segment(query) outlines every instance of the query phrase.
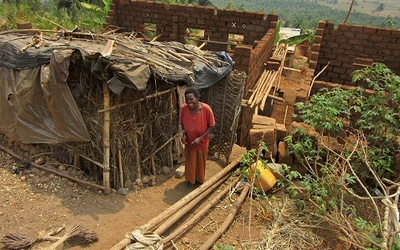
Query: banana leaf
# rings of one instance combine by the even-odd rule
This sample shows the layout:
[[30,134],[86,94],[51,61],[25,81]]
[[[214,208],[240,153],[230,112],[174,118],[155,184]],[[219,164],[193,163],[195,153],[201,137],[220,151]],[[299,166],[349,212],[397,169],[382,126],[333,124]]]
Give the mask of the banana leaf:
[[279,43],[282,43],[288,45],[286,46],[291,46],[299,44],[308,39],[312,38],[312,34],[303,34],[295,36],[280,40]]

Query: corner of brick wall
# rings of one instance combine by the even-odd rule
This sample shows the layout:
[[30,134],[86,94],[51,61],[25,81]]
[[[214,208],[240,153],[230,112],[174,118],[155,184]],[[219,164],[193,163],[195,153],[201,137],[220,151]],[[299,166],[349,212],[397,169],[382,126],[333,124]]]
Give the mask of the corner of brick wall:
[[255,42],[253,48],[248,46],[236,46],[235,51],[233,58],[235,62],[234,69],[242,71],[245,71],[248,76],[244,96],[246,97],[248,93],[254,86],[265,68],[264,64],[269,58],[272,54],[272,51],[274,47],[275,33],[275,29],[269,29],[267,33],[263,36],[261,40]]
[[[352,81],[352,73],[356,70],[369,65],[375,62],[380,62],[385,64],[397,74],[400,74],[400,30],[381,28],[369,26],[365,26],[342,23],[335,29],[333,22],[321,21],[318,26],[315,42],[312,48],[310,67],[315,69],[314,76],[321,72],[317,80],[351,86],[356,85]],[[324,67],[329,63],[329,65],[325,70]]]
[[310,68],[315,70],[317,65],[319,54],[320,47],[323,39],[324,34],[324,30],[327,24],[327,21],[320,21],[318,24],[318,25],[314,42],[313,46],[311,48],[311,53],[309,66]]

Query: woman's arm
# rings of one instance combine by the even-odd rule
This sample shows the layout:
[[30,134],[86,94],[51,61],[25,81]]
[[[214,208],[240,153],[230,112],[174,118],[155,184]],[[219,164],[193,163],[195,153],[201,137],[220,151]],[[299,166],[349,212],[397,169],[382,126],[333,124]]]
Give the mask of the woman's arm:
[[193,145],[198,145],[204,138],[206,136],[213,130],[214,126],[210,127],[208,127],[206,131],[199,137],[198,137],[190,144]]

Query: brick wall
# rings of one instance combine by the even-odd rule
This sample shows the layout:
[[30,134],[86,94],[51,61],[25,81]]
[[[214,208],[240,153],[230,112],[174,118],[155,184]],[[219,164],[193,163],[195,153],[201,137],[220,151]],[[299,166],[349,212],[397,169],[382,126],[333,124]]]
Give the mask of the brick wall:
[[266,32],[271,28],[271,22],[277,22],[278,15],[270,15],[266,18],[264,12],[252,12],[222,9],[218,10],[213,7],[196,6],[192,5],[170,4],[160,2],[146,1],[141,0],[137,1],[129,0],[114,0],[103,27],[113,25],[123,27],[125,31],[144,32],[145,23],[156,25],[156,33],[163,35],[157,40],[162,41],[177,41],[185,44],[185,38],[188,28],[196,29],[204,31],[204,40],[208,39],[214,41],[221,42],[221,44],[213,43],[207,44],[206,49],[214,51],[227,50],[226,43],[230,34],[242,35],[244,38],[243,44],[250,45],[256,40],[261,39]]
[[345,24],[339,24],[337,28],[334,27],[334,23],[327,21],[320,21],[318,27],[314,44],[312,48],[310,67],[315,68],[315,75],[321,72],[324,67],[329,63],[328,67],[319,75],[318,80],[348,85],[352,85],[351,80],[351,75],[353,71],[374,62],[380,62],[384,63],[397,74],[400,74],[400,30],[380,28],[365,26]]
[[245,46],[236,46],[233,57],[235,63],[234,68],[240,71],[245,71],[248,76],[245,91],[244,98],[250,89],[252,89],[261,75],[265,68],[264,64],[265,64],[272,54],[272,51],[274,47],[275,33],[275,28],[268,30],[266,34],[259,40],[255,41],[253,47]]

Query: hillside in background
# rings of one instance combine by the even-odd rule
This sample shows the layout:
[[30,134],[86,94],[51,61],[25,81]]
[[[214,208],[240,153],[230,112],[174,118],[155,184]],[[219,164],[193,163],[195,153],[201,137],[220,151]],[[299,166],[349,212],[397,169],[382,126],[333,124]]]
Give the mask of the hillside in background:
[[[329,0],[319,1],[297,0],[212,0],[213,5],[219,8],[231,8],[252,11],[262,11],[266,13],[275,13],[279,15],[280,20],[284,21],[284,26],[289,27],[300,28],[315,29],[320,20],[326,20],[334,22],[336,25],[343,22],[347,14],[351,2],[347,0]],[[347,23],[366,26],[370,26],[400,29],[400,9],[399,11],[400,0],[378,2],[358,0],[354,4],[352,12]]]
[[[353,6],[353,11],[371,15],[379,17],[385,17],[389,16],[394,17],[400,17],[400,0],[383,0],[379,1],[375,0],[356,0]],[[320,4],[334,8],[334,9],[343,10],[347,12],[351,3],[351,0],[319,0],[315,2],[317,2]]]

